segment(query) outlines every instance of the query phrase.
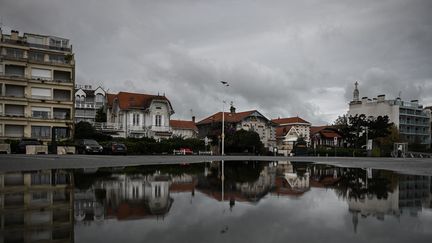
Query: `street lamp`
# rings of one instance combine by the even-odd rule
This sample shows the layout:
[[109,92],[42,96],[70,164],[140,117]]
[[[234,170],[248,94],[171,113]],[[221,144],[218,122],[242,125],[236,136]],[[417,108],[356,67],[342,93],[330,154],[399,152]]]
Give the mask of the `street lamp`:
[[[225,155],[224,150],[224,141],[225,137],[224,128],[224,115],[225,105],[226,101],[224,100],[223,100],[222,117],[222,132],[221,136],[222,138],[222,142],[221,155]],[[220,81],[223,86],[224,84],[224,87],[229,87],[229,83],[225,81]]]

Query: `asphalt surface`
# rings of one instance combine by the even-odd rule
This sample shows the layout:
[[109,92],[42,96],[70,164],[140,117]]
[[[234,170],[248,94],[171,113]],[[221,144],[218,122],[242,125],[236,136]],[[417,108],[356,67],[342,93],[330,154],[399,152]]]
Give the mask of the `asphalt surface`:
[[280,161],[303,162],[312,162],[322,164],[326,164],[343,167],[381,169],[394,171],[405,174],[427,175],[432,177],[432,159],[408,158],[375,158],[353,157],[284,157],[262,156],[198,156],[194,155],[190,156],[175,156],[171,155],[163,156],[121,156],[99,155],[26,155],[13,154],[9,155],[0,155],[0,172],[15,171],[23,171],[47,169],[66,169],[91,168],[129,166],[163,164],[195,163],[204,162],[219,161],[223,160],[228,162],[243,161]]

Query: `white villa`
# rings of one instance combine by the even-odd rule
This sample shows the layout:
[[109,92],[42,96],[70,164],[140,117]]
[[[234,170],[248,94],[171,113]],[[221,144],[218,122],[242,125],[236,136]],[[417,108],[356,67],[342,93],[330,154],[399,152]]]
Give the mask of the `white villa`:
[[289,155],[294,147],[295,142],[301,137],[305,140],[307,144],[310,144],[310,133],[311,123],[299,117],[292,117],[288,118],[282,118],[274,119],[271,121],[279,125],[276,129],[276,138],[278,150],[278,153],[282,154],[286,156]]
[[159,95],[138,94],[138,93],[119,92],[118,94],[107,94],[107,123],[102,125],[102,130],[107,131],[112,131],[114,136],[125,137],[135,137],[139,138],[144,137],[151,137],[158,140],[160,139],[172,137],[172,130],[169,123],[170,117],[174,112],[170,102],[165,96]]

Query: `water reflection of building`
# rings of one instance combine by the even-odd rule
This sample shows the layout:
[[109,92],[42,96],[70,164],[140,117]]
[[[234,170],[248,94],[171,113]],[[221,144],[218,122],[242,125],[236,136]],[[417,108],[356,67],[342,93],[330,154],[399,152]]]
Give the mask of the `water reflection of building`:
[[294,170],[294,166],[288,161],[279,161],[277,165],[277,174],[275,180],[275,185],[273,193],[279,196],[284,196],[282,195],[291,196],[299,196],[301,195],[310,189],[310,178],[309,180],[310,175],[309,171],[300,171],[298,172]]
[[[204,194],[219,201],[230,201],[230,205],[233,206],[237,200],[237,202],[243,202],[256,203],[268,193],[274,187],[275,175],[275,168],[267,165],[262,167],[259,163],[245,164],[225,164],[224,172],[222,169],[221,162],[214,162],[211,169],[205,171],[205,176],[199,178],[197,189]],[[225,179],[226,180],[222,181],[222,173]]]
[[[364,217],[372,216],[380,220],[384,220],[386,216],[393,216],[398,218],[404,214],[416,217],[420,211],[422,211],[424,206],[430,203],[431,177],[427,176],[405,175],[398,175],[388,171],[385,175],[378,175],[373,174],[373,178],[366,177],[357,181],[361,185],[361,190],[354,188],[349,188],[346,195],[350,213],[352,214],[352,220],[355,233],[359,222],[359,216]],[[379,182],[382,187],[376,187]],[[374,180],[379,180],[375,184]],[[387,188],[384,192],[382,188]],[[355,189],[357,191],[353,197]]]
[[151,175],[135,174],[131,175],[125,174],[113,174],[111,178],[98,181],[87,191],[78,193],[83,200],[76,200],[75,206],[76,210],[75,215],[80,215],[80,221],[91,220],[96,220],[106,218],[115,218],[119,220],[128,220],[150,218],[163,219],[170,209],[173,203],[173,199],[170,194],[173,193],[182,193],[189,192],[193,197],[195,189],[196,180],[193,176],[185,174],[173,176],[156,173]]
[[73,213],[73,178],[70,173],[60,170],[39,170],[41,171],[0,173],[0,209],[1,223],[0,242],[33,242],[37,241],[50,242],[74,242]]

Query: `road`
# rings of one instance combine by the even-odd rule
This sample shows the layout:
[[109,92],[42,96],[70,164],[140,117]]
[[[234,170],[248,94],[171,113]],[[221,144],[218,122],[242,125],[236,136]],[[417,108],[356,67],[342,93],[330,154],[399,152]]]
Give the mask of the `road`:
[[432,159],[408,158],[375,158],[353,157],[284,157],[262,156],[174,156],[170,155],[164,156],[120,156],[98,155],[23,155],[13,154],[11,155],[0,155],[0,171],[22,171],[46,169],[50,169],[95,168],[106,167],[129,166],[159,164],[193,163],[225,160],[229,162],[234,161],[280,161],[303,162],[312,162],[333,165],[343,167],[366,168],[390,170],[406,174],[412,174],[432,176]]

